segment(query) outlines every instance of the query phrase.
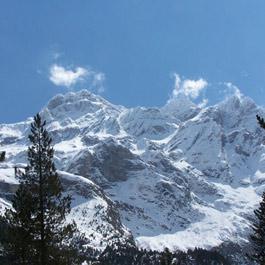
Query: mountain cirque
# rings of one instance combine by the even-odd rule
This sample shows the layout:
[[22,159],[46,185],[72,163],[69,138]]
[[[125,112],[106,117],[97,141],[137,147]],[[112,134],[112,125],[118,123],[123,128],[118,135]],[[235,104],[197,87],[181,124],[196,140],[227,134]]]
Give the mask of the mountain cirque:
[[[241,95],[231,97],[216,105],[204,108],[200,108],[182,96],[170,100],[163,108],[146,108],[140,107],[129,109],[122,106],[115,106],[102,98],[87,91],[83,90],[78,92],[55,96],[40,113],[47,122],[47,128],[52,135],[55,151],[55,161],[66,191],[73,195],[72,212],[68,218],[73,218],[89,240],[91,246],[102,249],[111,241],[136,242],[139,247],[163,250],[166,246],[173,250],[198,247],[207,248],[222,246],[226,244],[243,245],[247,243],[254,208],[256,207],[265,184],[265,133],[257,124],[255,117],[257,113],[265,116],[265,112],[250,99]],[[10,205],[9,201],[18,184],[14,176],[14,166],[26,164],[26,151],[29,143],[27,137],[32,118],[20,123],[0,125],[0,136],[1,150],[6,152],[6,161],[0,164],[0,213],[4,213],[4,208]]]

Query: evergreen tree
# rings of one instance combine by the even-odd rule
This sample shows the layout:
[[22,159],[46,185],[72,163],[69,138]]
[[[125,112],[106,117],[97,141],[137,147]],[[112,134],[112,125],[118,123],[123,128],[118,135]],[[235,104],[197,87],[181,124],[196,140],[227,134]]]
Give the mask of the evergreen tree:
[[0,152],[0,162],[1,162],[5,161],[5,157],[6,153],[7,152],[4,151]]
[[253,233],[251,236],[251,240],[253,244],[253,249],[252,258],[260,264],[265,265],[265,191],[262,196],[262,200],[258,209],[255,210],[254,213],[256,217],[256,222],[252,225]]
[[261,128],[265,129],[265,122],[263,118],[258,115],[256,115],[257,120]]
[[53,161],[54,150],[51,145],[52,141],[45,127],[46,121],[43,122],[39,114],[34,117],[34,121],[31,125],[31,133],[29,137],[31,145],[28,149],[28,165],[26,168],[25,173],[18,176],[20,185],[12,201],[13,209],[7,210],[5,216],[8,228],[8,240],[4,244],[4,249],[8,256],[12,264],[56,265],[63,264],[80,264],[82,259],[79,255],[74,243],[75,237],[78,233],[75,223],[64,225],[65,217],[70,211],[71,198],[62,194],[63,189]]
[[4,250],[3,246],[4,244],[7,240],[7,224],[5,219],[0,214],[0,264],[3,265],[10,264],[8,260],[6,258],[4,254]]
[[[258,209],[254,210],[254,215],[255,213],[256,220],[252,226],[253,232],[253,233],[250,238],[253,244],[252,253],[251,252],[251,257],[261,265],[265,265],[265,191],[262,196],[262,200],[261,201]],[[261,128],[265,129],[265,120],[258,115],[256,117],[259,124]]]
[[163,265],[171,265],[173,259],[172,257],[172,253],[168,250],[170,249],[166,248],[165,249],[162,254],[160,264]]

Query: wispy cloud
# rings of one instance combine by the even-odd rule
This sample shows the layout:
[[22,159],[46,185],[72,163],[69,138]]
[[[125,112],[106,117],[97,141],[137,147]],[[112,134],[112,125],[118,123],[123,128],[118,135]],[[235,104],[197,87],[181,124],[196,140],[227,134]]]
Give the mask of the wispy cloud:
[[199,108],[204,108],[206,105],[207,107],[207,105],[209,101],[208,99],[204,98],[198,105]]
[[65,67],[59,64],[54,64],[50,66],[49,73],[49,79],[54,85],[68,88],[69,89],[73,89],[75,88],[77,84],[82,84],[93,90],[97,90],[98,94],[104,92],[104,88],[105,74],[100,72],[97,72],[88,68],[80,67],[81,66],[75,67]]
[[53,54],[53,58],[56,60],[60,58],[62,55],[60,52],[56,52],[56,50]]
[[97,92],[99,93],[103,93],[105,90],[104,84],[105,78],[105,74],[103,73],[94,73],[93,76],[93,81],[92,85],[97,88]]
[[208,82],[205,80],[201,78],[196,80],[186,79],[182,80],[179,75],[175,73],[174,75],[175,81],[175,83],[173,91],[173,96],[177,96],[180,94],[184,95],[190,98],[190,99],[194,99],[198,98],[202,91],[208,86]]
[[226,85],[225,86],[225,88],[224,92],[227,98],[228,97],[232,96],[234,95],[238,97],[239,98],[243,97],[242,96],[242,94],[239,88],[235,85],[230,82],[226,82],[222,84]]

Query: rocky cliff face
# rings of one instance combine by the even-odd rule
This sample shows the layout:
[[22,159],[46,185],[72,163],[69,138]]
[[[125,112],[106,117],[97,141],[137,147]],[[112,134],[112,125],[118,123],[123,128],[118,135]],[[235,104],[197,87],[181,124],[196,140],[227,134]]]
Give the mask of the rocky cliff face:
[[[74,199],[70,218],[74,218],[81,230],[85,232],[92,246],[103,248],[109,241],[119,240],[135,242],[142,247],[162,250],[164,247],[184,249],[196,247],[212,248],[230,242],[241,245],[247,242],[253,210],[258,202],[265,183],[265,170],[264,149],[265,133],[258,126],[255,119],[257,113],[265,116],[265,112],[250,99],[242,96],[234,96],[214,106],[200,108],[183,98],[178,98],[161,108],[141,108],[127,109],[121,106],[115,106],[100,97],[83,90],[79,92],[55,96],[40,113],[46,120],[54,142],[56,164],[61,174],[66,191],[71,193]],[[8,201],[17,184],[12,169],[15,164],[26,163],[27,136],[31,119],[21,123],[0,125],[0,136],[1,150],[7,151],[7,160],[0,165],[0,211],[9,206]]]

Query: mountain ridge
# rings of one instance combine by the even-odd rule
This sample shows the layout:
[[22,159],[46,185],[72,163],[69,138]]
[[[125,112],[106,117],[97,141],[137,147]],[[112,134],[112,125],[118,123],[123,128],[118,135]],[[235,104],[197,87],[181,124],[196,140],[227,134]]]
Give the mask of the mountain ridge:
[[[56,165],[64,180],[71,176],[76,182],[65,185],[66,191],[71,193],[74,199],[71,216],[89,239],[91,245],[102,249],[112,240],[119,240],[134,242],[140,247],[161,250],[167,247],[172,250],[179,249],[183,250],[196,247],[210,248],[217,247],[227,242],[239,244],[247,244],[253,212],[260,198],[260,194],[264,190],[265,174],[264,146],[265,136],[257,124],[255,118],[256,113],[265,116],[264,109],[255,105],[253,100],[242,95],[235,95],[216,105],[207,107],[196,106],[193,102],[189,105],[184,98],[173,99],[161,108],[150,108],[138,107],[128,109],[122,106],[117,106],[86,90],[55,96],[40,112],[43,118],[47,120],[47,127],[53,139]],[[12,169],[16,163],[26,163],[27,136],[31,119],[24,122],[0,125],[0,136],[1,150],[7,151],[7,159],[0,167],[0,213],[6,207],[13,191],[11,187],[16,184]],[[80,195],[82,183],[88,190],[93,187],[94,193],[89,197],[84,190]],[[110,232],[105,240],[106,226]],[[86,178],[91,182],[85,185]],[[5,184],[10,184],[8,189]]]

